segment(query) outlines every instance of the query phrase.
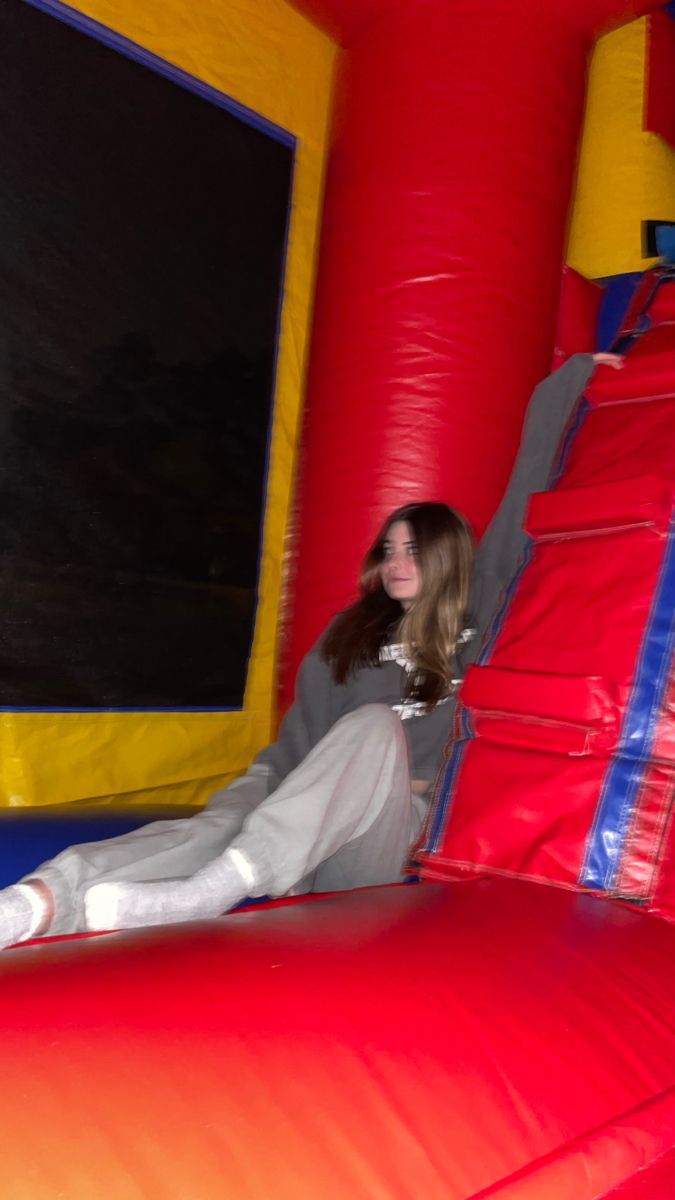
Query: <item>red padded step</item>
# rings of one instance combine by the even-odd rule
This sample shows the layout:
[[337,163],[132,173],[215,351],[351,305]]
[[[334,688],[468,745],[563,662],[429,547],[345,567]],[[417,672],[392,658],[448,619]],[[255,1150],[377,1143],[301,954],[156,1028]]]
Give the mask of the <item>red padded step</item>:
[[593,486],[562,489],[534,494],[529,500],[524,526],[527,533],[534,539],[580,537],[649,526],[664,534],[668,532],[675,499],[675,482],[650,475],[623,479]]
[[517,745],[526,745],[578,755],[593,753],[608,753],[615,748],[619,734],[622,710],[626,701],[626,688],[598,678],[548,674],[472,666],[468,671],[460,693],[464,707],[471,711],[474,734]]

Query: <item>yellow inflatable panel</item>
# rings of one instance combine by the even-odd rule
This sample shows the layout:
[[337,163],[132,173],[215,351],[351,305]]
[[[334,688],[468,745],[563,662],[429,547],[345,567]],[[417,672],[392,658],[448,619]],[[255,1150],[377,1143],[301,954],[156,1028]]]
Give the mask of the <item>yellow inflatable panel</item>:
[[295,461],[310,318],[335,52],[335,45],[282,0],[122,0],[88,0],[78,10],[222,92],[297,136],[297,146],[267,490],[257,616],[243,712],[191,713],[0,713],[0,804],[12,806],[58,804],[70,801],[149,803],[200,803],[216,788],[242,772],[270,736],[273,721],[277,622],[281,588],[283,550]]
[[656,260],[642,258],[642,221],[648,219],[675,220],[675,151],[657,135],[643,130],[648,18],[644,18],[619,28],[598,41],[591,61],[586,113],[567,255],[568,264],[587,277],[594,278],[644,270]]

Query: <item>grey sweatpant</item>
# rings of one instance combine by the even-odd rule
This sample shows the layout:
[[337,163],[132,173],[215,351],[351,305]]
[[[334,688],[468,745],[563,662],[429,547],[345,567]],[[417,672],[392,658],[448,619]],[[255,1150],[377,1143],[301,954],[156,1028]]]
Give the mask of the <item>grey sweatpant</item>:
[[30,874],[47,882],[55,899],[55,916],[49,933],[68,933],[84,929],[84,895],[91,885],[105,881],[132,882],[188,877],[220,855],[230,845],[242,851],[253,866],[260,883],[260,893],[280,896],[292,891],[340,890],[400,880],[409,848],[421,829],[428,801],[411,793],[407,743],[399,717],[383,704],[366,705],[338,721],[295,770],[268,796],[267,768],[254,764],[244,777],[211,797],[204,811],[188,818],[155,822],[117,838],[71,847]]

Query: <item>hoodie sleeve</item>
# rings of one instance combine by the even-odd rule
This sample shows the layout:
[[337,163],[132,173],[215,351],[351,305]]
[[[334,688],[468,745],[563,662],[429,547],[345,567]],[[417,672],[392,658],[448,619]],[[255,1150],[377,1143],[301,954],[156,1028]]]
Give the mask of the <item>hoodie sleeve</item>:
[[501,594],[511,580],[529,539],[522,529],[527,500],[532,493],[546,489],[564,431],[594,369],[593,354],[577,354],[536,387],[528,407],[518,454],[504,497],[479,545],[475,559],[469,605],[470,622],[476,632],[460,653],[462,668],[474,661],[497,608]]
[[264,766],[268,773],[268,794],[275,789],[292,770],[298,765],[329,730],[338,718],[340,686],[333,681],[330,665],[323,660],[320,653],[321,638],[303,660],[298,672],[294,703],[282,720],[276,740],[263,750],[255,759],[254,766]]

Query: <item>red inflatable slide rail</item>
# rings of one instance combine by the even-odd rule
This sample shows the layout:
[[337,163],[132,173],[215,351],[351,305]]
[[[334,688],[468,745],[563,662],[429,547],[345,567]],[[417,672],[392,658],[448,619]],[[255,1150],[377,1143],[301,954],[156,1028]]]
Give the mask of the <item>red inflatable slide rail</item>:
[[640,295],[652,297],[647,332],[630,345],[624,370],[599,369],[580,405],[564,472],[554,490],[531,497],[526,522],[531,544],[478,665],[469,671],[462,690],[457,739],[447,763],[422,857],[425,875],[435,878],[489,870],[593,890],[649,904],[658,912],[675,916],[675,850],[668,840],[675,780],[675,545],[671,526],[675,490],[675,286],[669,281],[656,289],[646,280]]

